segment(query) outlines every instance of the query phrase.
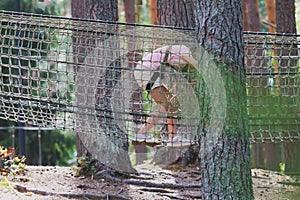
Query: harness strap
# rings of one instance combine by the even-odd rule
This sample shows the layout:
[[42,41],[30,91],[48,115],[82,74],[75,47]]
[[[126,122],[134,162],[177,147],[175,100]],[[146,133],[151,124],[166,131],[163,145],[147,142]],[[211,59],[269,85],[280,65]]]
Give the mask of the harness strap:
[[146,86],[146,90],[148,94],[149,95],[151,91],[151,89],[158,78],[161,72],[165,71],[164,65],[167,64],[168,59],[170,51],[169,53],[169,50],[167,50],[165,54],[163,62],[160,66],[160,70],[159,71],[155,71],[149,81]]
[[146,90],[148,93],[149,95],[151,91],[151,89],[159,76],[160,71],[155,71],[151,78],[147,84],[146,86]]

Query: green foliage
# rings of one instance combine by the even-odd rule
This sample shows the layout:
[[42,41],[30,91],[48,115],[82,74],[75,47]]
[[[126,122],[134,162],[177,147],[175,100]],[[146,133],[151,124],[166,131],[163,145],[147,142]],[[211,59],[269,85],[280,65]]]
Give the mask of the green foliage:
[[144,24],[150,24],[150,11],[149,4],[145,2],[141,5],[137,6],[137,12],[139,16],[137,16],[137,23]]
[[142,92],[142,96],[143,102],[150,102],[148,103],[143,104],[143,110],[148,111],[150,111],[150,105],[152,105],[151,102],[155,102],[154,101],[145,89],[143,89]]
[[0,8],[1,10],[14,11],[15,7],[14,9],[15,1],[11,0],[1,0],[0,3]]
[[[50,165],[65,166],[69,166],[73,164],[71,161],[75,157],[76,141],[76,135],[72,132],[53,130],[55,131],[44,131],[41,133],[42,161],[42,165]],[[39,156],[38,153],[38,142],[37,134],[30,134],[32,135],[27,134],[27,138],[26,145],[27,143],[28,152],[31,152],[29,157],[28,155],[28,164],[34,164],[38,163]]]
[[259,9],[261,18],[266,19],[267,17],[266,2],[265,0],[259,0],[258,4],[259,2]]
[[107,179],[111,180],[115,178],[129,178],[128,174],[124,174],[109,167],[103,164],[98,160],[89,155],[84,155],[86,156],[79,157],[77,161],[77,165],[75,168],[75,176],[91,176],[93,180],[94,179]]
[[[73,164],[75,158],[76,144],[76,135],[72,132],[55,130],[51,131],[41,131],[41,142],[39,145],[38,133],[37,131],[25,131],[26,137],[26,155],[27,159],[26,160],[26,164],[31,165],[35,165],[39,164],[39,146],[40,144],[41,146],[42,165],[63,166],[69,166]],[[19,143],[18,135],[16,130],[15,132],[16,137],[14,140],[14,144],[12,144],[12,138],[11,138],[13,130],[5,131],[1,132],[0,137],[0,143],[6,146],[11,146]]]
[[[51,1],[51,5],[50,3],[49,7],[45,7],[44,3],[38,2],[38,0],[20,0],[20,11],[23,12],[34,13],[41,14],[58,15],[62,15],[63,9],[64,8],[65,8],[67,2],[66,0],[58,1]],[[0,10],[15,11],[15,1],[13,0],[1,0],[0,3]]]
[[91,156],[81,156],[83,157],[79,157],[77,161],[77,168],[75,176],[86,175],[92,176],[96,174],[99,171],[103,170],[105,166],[97,160],[92,158]]
[[280,171],[282,173],[286,172],[285,171],[285,163],[279,163]]
[[[268,17],[267,16],[266,4],[265,0],[259,0],[259,12],[261,21],[263,19],[267,20]],[[263,25],[262,26],[262,31],[264,32],[268,32],[268,30],[269,30],[267,26]]]

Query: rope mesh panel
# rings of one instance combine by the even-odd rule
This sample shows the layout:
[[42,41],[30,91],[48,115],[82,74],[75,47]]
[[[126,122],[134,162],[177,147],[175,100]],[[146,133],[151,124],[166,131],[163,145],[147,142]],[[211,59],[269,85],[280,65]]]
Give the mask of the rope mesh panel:
[[[89,140],[93,134],[98,133],[123,137],[120,132],[125,132],[131,135],[151,115],[151,111],[155,110],[156,106],[154,102],[139,86],[133,75],[136,63],[145,55],[160,47],[183,44],[193,46],[192,31],[188,30],[104,22],[83,20],[16,13],[11,13],[3,11],[0,16],[1,22],[1,77],[0,81],[1,97],[1,113],[0,118],[8,120],[19,121],[33,125],[63,129],[71,129],[88,135]],[[151,134],[154,136],[165,124],[164,119],[154,125],[159,127],[154,128]],[[182,85],[187,86],[186,78],[177,72],[172,75],[178,81],[185,81]],[[192,107],[182,106],[182,114],[193,112]],[[183,123],[186,119],[182,119],[181,127],[186,135],[190,127]],[[179,98],[192,97],[182,93]],[[166,119],[165,116],[155,116]],[[134,95],[138,91],[139,95]]]
[[[138,71],[148,73],[143,69],[136,68],[137,63],[154,50],[166,46],[185,45],[195,54],[195,44],[193,38],[194,30],[126,24],[45,16],[1,11],[0,16],[1,23],[0,96],[0,119],[25,122],[33,125],[61,129],[70,129],[87,134],[101,133],[117,135],[121,132],[125,132],[132,137],[140,128],[157,108],[155,101],[148,95],[146,90],[139,87],[138,82],[133,74]],[[295,140],[300,138],[300,106],[298,48],[299,35],[270,34],[245,32],[244,36],[245,42],[245,60],[247,68],[247,85],[249,122],[252,142]],[[174,118],[178,119],[180,134],[190,141],[196,139],[189,132],[203,132],[205,113],[210,108],[204,97],[207,93],[204,76],[188,70],[184,72],[173,71],[170,66],[166,66],[168,77],[167,85],[172,89],[178,99],[180,111],[172,116],[162,113],[158,117],[163,119],[158,121],[150,134],[155,137],[166,131],[166,119]],[[92,136],[86,138],[92,140]]]
[[299,54],[298,50],[300,35],[282,34],[276,34],[256,33],[244,32],[247,70],[247,84],[248,106],[250,129],[253,142],[266,141],[282,141],[299,139],[300,133],[300,86],[299,61]]

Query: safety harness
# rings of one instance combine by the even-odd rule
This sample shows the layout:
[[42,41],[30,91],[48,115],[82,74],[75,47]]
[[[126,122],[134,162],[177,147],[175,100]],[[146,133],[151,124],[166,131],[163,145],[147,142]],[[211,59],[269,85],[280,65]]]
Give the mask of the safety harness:
[[169,65],[168,60],[168,59],[170,52],[167,50],[164,57],[163,63],[160,64],[159,70],[154,72],[152,76],[148,82],[146,86],[146,91],[148,92],[148,96],[149,95],[154,84],[158,78],[160,74],[161,73],[165,71],[165,65]]

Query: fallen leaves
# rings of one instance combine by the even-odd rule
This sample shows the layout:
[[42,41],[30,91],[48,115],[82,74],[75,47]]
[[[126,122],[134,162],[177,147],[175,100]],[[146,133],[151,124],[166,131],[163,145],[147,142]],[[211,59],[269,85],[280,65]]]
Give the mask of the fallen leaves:
[[15,149],[12,147],[8,148],[8,149],[1,145],[0,146],[0,175],[5,176],[9,174],[13,175],[22,174],[24,173],[25,165],[25,160],[26,160],[25,156],[16,156]]

